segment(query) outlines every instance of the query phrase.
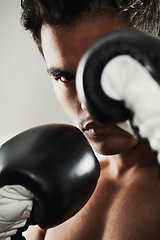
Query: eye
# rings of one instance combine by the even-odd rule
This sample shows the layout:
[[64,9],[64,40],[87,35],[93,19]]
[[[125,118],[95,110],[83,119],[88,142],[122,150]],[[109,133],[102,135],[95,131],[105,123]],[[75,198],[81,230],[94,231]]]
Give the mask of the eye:
[[70,75],[66,76],[68,75],[64,76],[58,76],[54,78],[58,81],[59,80],[64,83],[67,83],[73,80],[75,80],[75,76],[73,74],[72,76]]

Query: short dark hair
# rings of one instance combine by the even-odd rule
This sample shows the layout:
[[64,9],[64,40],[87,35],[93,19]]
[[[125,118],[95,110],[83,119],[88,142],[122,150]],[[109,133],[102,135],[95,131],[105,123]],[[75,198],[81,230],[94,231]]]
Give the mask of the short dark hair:
[[90,16],[106,11],[110,12],[114,12],[118,15],[124,14],[127,22],[130,23],[131,28],[135,28],[141,31],[145,31],[157,36],[159,33],[160,11],[159,0],[74,0],[76,1],[70,0],[21,0],[22,12],[21,21],[26,30],[30,30],[34,39],[37,44],[39,49],[42,54],[41,43],[41,28],[44,23],[57,27],[62,26],[70,25],[78,20],[85,15],[90,15]]

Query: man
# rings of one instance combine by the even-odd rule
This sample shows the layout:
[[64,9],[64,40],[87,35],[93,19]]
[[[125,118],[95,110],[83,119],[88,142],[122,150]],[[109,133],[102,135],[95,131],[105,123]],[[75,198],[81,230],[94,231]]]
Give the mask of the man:
[[23,10],[22,21],[26,29],[31,31],[40,51],[44,57],[48,71],[51,76],[56,95],[62,106],[68,114],[75,125],[82,131],[89,141],[94,151],[104,156],[102,161],[100,161],[101,173],[97,187],[92,197],[80,212],[64,223],[56,227],[45,231],[37,227],[30,227],[28,234],[27,240],[35,239],[56,240],[107,240],[111,239],[118,240],[156,240],[160,239],[160,182],[158,178],[158,169],[153,157],[152,152],[148,151],[142,144],[138,143],[134,137],[120,128],[114,123],[108,124],[102,127],[98,126],[92,119],[85,107],[78,99],[75,84],[75,77],[78,64],[82,56],[92,44],[102,37],[112,32],[134,28],[152,33],[153,35],[158,36],[159,30],[159,2],[155,0],[153,1],[139,0],[135,1],[111,0],[79,0],[75,1],[31,0],[22,0],[22,6]]

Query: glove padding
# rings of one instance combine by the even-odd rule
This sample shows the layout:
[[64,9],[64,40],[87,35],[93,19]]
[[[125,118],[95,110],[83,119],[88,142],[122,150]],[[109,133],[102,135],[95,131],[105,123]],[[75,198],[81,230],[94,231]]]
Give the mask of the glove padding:
[[[1,232],[5,232],[3,237],[7,237],[15,232],[17,228],[25,225],[25,221],[29,217],[27,224],[37,224],[43,229],[53,227],[65,221],[74,215],[84,206],[91,196],[96,186],[100,172],[100,167],[98,161],[93,152],[87,140],[79,129],[70,125],[56,124],[50,124],[30,129],[14,137],[4,144],[0,150],[0,191],[4,197],[3,202],[10,206],[15,205],[15,209],[4,208],[2,218],[3,219]],[[7,194],[10,194],[9,200]],[[33,200],[33,209],[32,206],[32,198]],[[7,220],[5,220],[5,213]],[[12,214],[10,216],[10,210]],[[6,221],[6,226],[4,222]]]
[[150,35],[136,31],[123,31],[111,34],[100,40],[90,48],[80,61],[77,72],[77,80],[76,84],[79,97],[94,119],[101,124],[112,122],[120,123],[129,120],[134,133],[140,141],[145,142],[152,150],[158,154],[158,158],[160,163],[160,88],[160,67],[159,69],[160,61],[159,53],[160,51],[160,40]]
[[[132,124],[138,127],[140,137],[148,139],[152,150],[156,151],[160,154],[160,87],[156,81],[152,77],[146,69],[136,60],[128,56],[123,55],[115,58],[109,62],[106,66],[103,71],[101,80],[102,88],[107,95],[113,99],[120,101],[124,101],[124,106],[128,109],[133,113]],[[125,72],[121,70],[125,68]]]
[[25,226],[27,220],[30,216],[33,204],[33,196],[30,191],[26,190],[25,188],[21,186],[16,185],[14,186],[5,186],[1,188],[0,189],[0,239],[3,240],[11,240],[10,236],[12,236],[16,234],[17,233],[17,229],[21,228]]

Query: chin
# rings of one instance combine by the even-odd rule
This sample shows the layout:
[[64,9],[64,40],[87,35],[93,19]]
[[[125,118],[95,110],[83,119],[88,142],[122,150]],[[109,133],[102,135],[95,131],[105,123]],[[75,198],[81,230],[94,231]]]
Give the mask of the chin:
[[134,147],[137,143],[137,141],[134,136],[133,136],[129,134],[128,133],[126,137],[123,136],[122,138],[122,135],[118,137],[119,136],[108,138],[104,141],[94,142],[95,141],[90,141],[90,143],[94,151],[99,154],[104,155],[114,155],[119,154],[125,152]]

